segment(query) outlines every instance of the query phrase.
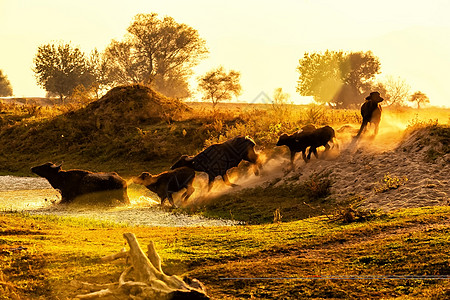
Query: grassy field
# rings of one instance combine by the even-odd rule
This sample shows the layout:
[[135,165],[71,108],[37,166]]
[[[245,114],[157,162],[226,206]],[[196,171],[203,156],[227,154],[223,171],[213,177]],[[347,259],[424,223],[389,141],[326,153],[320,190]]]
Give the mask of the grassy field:
[[[380,214],[370,219],[358,222],[346,223],[339,219],[334,220],[324,217],[309,218],[299,221],[261,225],[203,228],[164,228],[126,227],[82,219],[31,216],[18,213],[1,213],[0,218],[0,265],[0,299],[68,299],[82,292],[70,284],[72,280],[94,283],[117,282],[119,274],[125,269],[125,262],[101,263],[99,257],[116,253],[124,246],[123,233],[133,232],[143,247],[153,240],[163,260],[163,268],[168,274],[187,275],[198,279],[206,285],[209,295],[214,299],[299,299],[303,298],[326,299],[447,299],[450,295],[450,267],[448,259],[450,252],[450,207],[434,207],[432,208],[409,209],[387,214]],[[385,277],[426,276],[446,276],[446,279],[389,279]],[[10,250],[19,247],[27,250]]]

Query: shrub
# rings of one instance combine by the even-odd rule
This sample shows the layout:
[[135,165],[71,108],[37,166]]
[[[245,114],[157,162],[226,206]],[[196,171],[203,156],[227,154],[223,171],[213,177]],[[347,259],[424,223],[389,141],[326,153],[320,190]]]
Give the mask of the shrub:
[[311,175],[309,179],[303,184],[307,195],[310,200],[317,200],[325,197],[329,195],[330,195],[330,188],[332,183],[330,178],[329,180],[328,176],[330,175],[330,172],[329,172],[322,174],[315,174]]
[[386,174],[385,174],[383,179],[374,189],[375,193],[380,193],[385,192],[392,189],[396,189],[407,182],[408,180],[406,176],[401,177],[403,178],[399,178],[396,176],[392,176],[388,173]]

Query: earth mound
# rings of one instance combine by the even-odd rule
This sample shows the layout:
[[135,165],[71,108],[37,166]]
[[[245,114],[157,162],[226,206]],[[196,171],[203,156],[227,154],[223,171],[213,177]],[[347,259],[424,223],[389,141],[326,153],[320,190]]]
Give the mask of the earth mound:
[[425,127],[409,130],[400,144],[399,143],[398,149],[411,155],[418,156],[428,162],[438,162],[442,160],[447,163],[450,162],[450,126],[445,126],[431,125]]
[[143,85],[135,84],[136,85],[121,86],[113,88],[97,101],[93,102],[83,109],[75,113],[76,117],[81,117],[90,119],[94,118],[97,126],[101,128],[101,124],[110,123],[155,123],[164,120],[170,121],[180,113],[189,109],[187,105],[176,99],[169,98],[155,91],[151,88]]

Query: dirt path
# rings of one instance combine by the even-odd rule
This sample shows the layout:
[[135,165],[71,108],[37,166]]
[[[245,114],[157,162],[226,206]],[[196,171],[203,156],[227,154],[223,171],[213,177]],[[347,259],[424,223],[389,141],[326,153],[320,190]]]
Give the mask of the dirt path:
[[[410,148],[409,145],[417,142],[414,136],[404,139],[401,131],[395,135],[391,132],[381,133],[374,140],[366,139],[357,144],[352,146],[349,139],[344,139],[340,150],[335,149],[322,159],[313,158],[306,165],[301,159],[297,159],[297,173],[299,177],[298,182],[307,180],[311,175],[330,172],[329,177],[332,181],[331,194],[334,199],[346,199],[357,196],[364,198],[363,207],[381,209],[388,211],[403,208],[419,207],[441,205],[449,205],[450,185],[450,158],[448,154],[438,158],[432,162],[426,162],[426,154],[435,141],[431,140],[421,148]],[[376,190],[388,185],[383,181],[386,175],[393,180],[399,179],[401,183],[399,187],[388,189],[384,193]]]

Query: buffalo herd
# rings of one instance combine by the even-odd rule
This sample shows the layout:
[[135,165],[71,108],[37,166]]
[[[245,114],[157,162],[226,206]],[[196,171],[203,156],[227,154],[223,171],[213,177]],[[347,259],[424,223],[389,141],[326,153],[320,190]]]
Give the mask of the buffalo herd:
[[[205,172],[208,176],[208,192],[217,176],[221,176],[225,184],[232,186],[238,186],[228,180],[227,171],[239,165],[243,160],[251,163],[256,176],[262,167],[261,160],[255,149],[256,144],[250,137],[238,136],[225,142],[211,145],[201,152],[194,156],[182,155],[170,170],[155,175],[145,172],[132,179],[133,183],[140,184],[159,196],[162,205],[167,198],[172,207],[175,207],[172,194],[185,190],[181,198],[184,202],[196,191],[192,185],[196,172]],[[42,165],[31,168],[32,172],[47,179],[53,188],[58,190],[61,194],[61,203],[71,203],[76,199],[88,204],[107,204],[111,205],[120,204],[125,205],[130,203],[127,194],[127,182],[116,173],[98,173],[82,170],[62,170],[61,166],[49,162]],[[303,160],[307,163],[311,158],[312,153],[318,158],[317,148],[324,145],[326,151],[335,146],[335,130],[329,126],[317,128],[313,125],[307,125],[300,130],[292,134],[283,133],[275,146],[287,146],[290,151],[290,162],[292,170],[294,169],[294,160],[296,153],[301,152]],[[381,116],[381,107],[379,103],[383,100],[378,92],[372,92],[360,109],[363,118],[361,128],[355,137],[356,141],[366,128],[368,123],[374,123],[376,135]]]

